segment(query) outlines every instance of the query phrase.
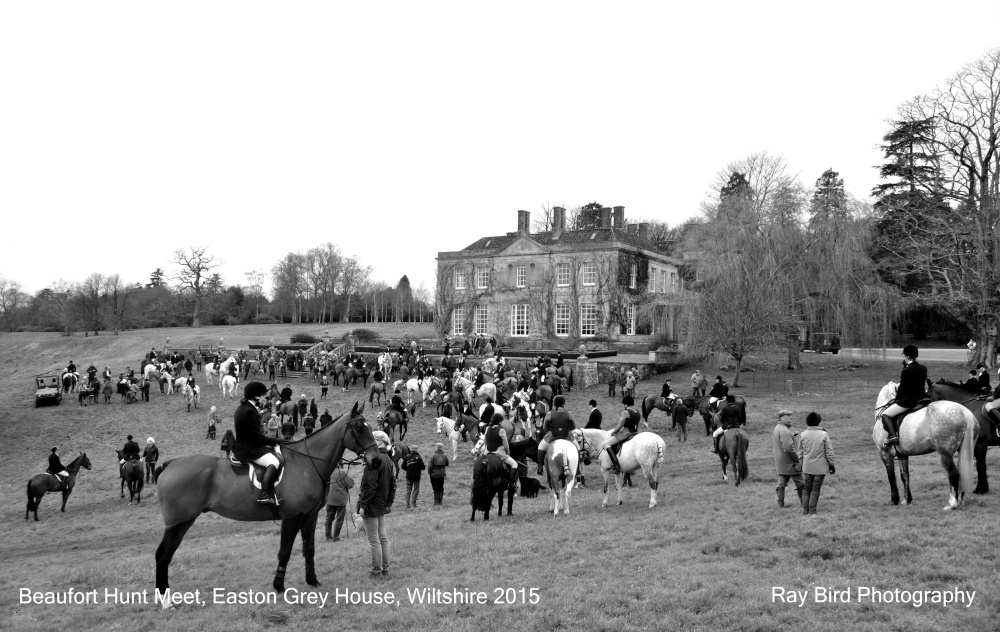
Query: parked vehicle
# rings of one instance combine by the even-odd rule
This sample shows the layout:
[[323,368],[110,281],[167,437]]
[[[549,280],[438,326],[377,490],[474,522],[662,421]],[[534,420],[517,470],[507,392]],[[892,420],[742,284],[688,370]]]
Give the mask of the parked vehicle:
[[35,397],[35,403],[36,407],[51,403],[58,405],[61,401],[62,397],[60,380],[57,375],[47,374],[45,375],[39,375],[35,377],[36,388]]

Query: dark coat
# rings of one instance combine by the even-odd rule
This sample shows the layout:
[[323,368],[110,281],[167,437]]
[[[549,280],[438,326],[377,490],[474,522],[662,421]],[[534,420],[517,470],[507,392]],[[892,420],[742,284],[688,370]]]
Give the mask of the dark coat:
[[727,403],[720,409],[720,422],[723,429],[739,428],[741,420],[740,407],[734,403]]
[[713,384],[712,388],[709,393],[709,396],[714,398],[721,399],[725,397],[728,393],[728,386],[723,382],[717,382]]
[[155,444],[147,445],[143,450],[143,454],[144,460],[148,463],[155,463],[158,461],[159,453],[158,449]]
[[983,370],[979,376],[978,375],[979,388],[988,391],[990,390],[990,380],[989,375],[987,371]]
[[673,406],[672,413],[672,422],[675,424],[686,424],[688,416],[688,409],[684,404],[679,401]]
[[319,420],[322,428],[333,422],[333,417],[329,413],[325,412],[324,414],[319,417]]
[[404,466],[406,473],[406,480],[409,482],[415,482],[420,480],[421,473],[425,468],[425,464],[418,453],[412,453],[408,456]]
[[290,401],[293,395],[293,391],[290,387],[286,387],[281,390],[279,397],[279,402]]
[[48,471],[51,473],[57,473],[68,469],[62,464],[58,455],[52,452],[49,456],[49,464]]
[[905,366],[902,371],[898,388],[895,400],[898,405],[908,408],[912,408],[919,401],[928,397],[925,388],[927,377],[927,371],[926,367],[914,361]]
[[364,508],[366,517],[380,517],[386,513],[386,509],[393,505],[396,487],[393,468],[386,449],[380,448],[380,463],[377,469],[365,467],[360,489],[357,507],[358,511]]
[[123,457],[126,461],[131,460],[140,460],[141,454],[141,449],[137,442],[133,441],[127,441],[123,449]]
[[449,458],[441,451],[435,451],[431,457],[429,463],[428,472],[430,478],[438,479],[442,479],[446,477],[446,470],[450,463]]
[[243,400],[236,410],[234,416],[234,425],[236,441],[232,451],[237,459],[244,462],[252,461],[270,452],[269,447],[281,443],[277,439],[264,435],[262,430],[260,414],[253,405]]
[[585,428],[591,429],[595,428],[600,429],[602,424],[603,418],[603,414],[599,409],[595,408],[591,412],[589,416],[588,421]]
[[561,409],[550,412],[551,417],[547,424],[547,431],[551,432],[553,440],[558,439],[567,439],[571,431],[576,428],[572,415],[569,411]]

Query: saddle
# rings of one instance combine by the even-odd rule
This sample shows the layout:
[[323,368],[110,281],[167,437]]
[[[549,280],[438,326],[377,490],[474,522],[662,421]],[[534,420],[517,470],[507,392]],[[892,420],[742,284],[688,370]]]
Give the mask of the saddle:
[[611,451],[612,450],[616,456],[620,454],[622,447],[630,440],[636,436],[639,432],[630,432],[625,435],[623,440],[617,444],[611,447]]
[[[266,468],[256,463],[240,461],[231,453],[228,458],[235,474],[241,477],[245,473],[249,477],[251,485],[257,489],[261,489],[260,481]],[[275,483],[275,487],[280,482],[283,476],[285,462],[285,458],[279,449],[273,453],[278,457],[279,463],[277,477]],[[250,465],[254,466],[251,469]]]
[[923,409],[928,407],[933,402],[929,397],[918,401],[914,407],[900,414],[897,419],[896,427],[900,428],[904,419],[909,415]]
[[50,471],[46,470],[46,474],[50,476],[50,478],[56,481],[56,489],[53,491],[63,491],[67,488],[67,484],[69,481],[69,479],[60,479],[60,477]]

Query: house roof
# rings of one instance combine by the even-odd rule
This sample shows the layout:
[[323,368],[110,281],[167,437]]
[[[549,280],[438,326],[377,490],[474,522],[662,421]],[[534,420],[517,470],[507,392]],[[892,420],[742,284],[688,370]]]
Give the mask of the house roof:
[[623,230],[612,228],[598,228],[572,231],[563,231],[558,239],[554,239],[552,231],[526,234],[515,233],[499,236],[484,237],[464,248],[461,252],[475,251],[496,254],[500,252],[522,237],[526,237],[545,247],[579,244],[588,244],[617,242],[663,254],[666,254],[660,245],[649,240],[641,239],[635,234]]

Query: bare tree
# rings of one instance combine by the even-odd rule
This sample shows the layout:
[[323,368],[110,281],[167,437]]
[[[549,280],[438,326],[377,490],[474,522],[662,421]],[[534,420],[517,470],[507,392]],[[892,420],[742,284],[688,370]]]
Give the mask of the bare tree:
[[89,276],[78,286],[75,300],[84,323],[84,329],[91,329],[96,337],[103,325],[105,308],[103,294],[104,276],[99,273],[94,273]]
[[259,323],[260,313],[260,304],[264,297],[263,292],[263,287],[266,277],[266,273],[255,270],[244,272],[247,282],[245,295],[254,303],[255,323]]
[[180,268],[174,279],[182,290],[189,290],[193,293],[194,305],[192,321],[192,327],[201,327],[200,314],[203,299],[205,295],[207,277],[209,272],[221,265],[222,261],[209,254],[207,247],[189,247],[186,251],[182,249],[176,250],[172,262]]
[[3,324],[3,329],[9,331],[13,331],[15,320],[17,317],[18,310],[26,304],[28,300],[28,295],[21,291],[21,287],[18,282],[0,278],[0,320]]
[[341,318],[342,322],[350,322],[352,303],[355,293],[368,284],[371,271],[370,266],[365,266],[360,263],[355,255],[343,259],[339,277],[340,287],[344,302],[344,310]]
[[132,295],[135,290],[135,286],[123,282],[117,273],[104,278],[102,294],[115,336],[126,327],[129,314],[132,308]]

